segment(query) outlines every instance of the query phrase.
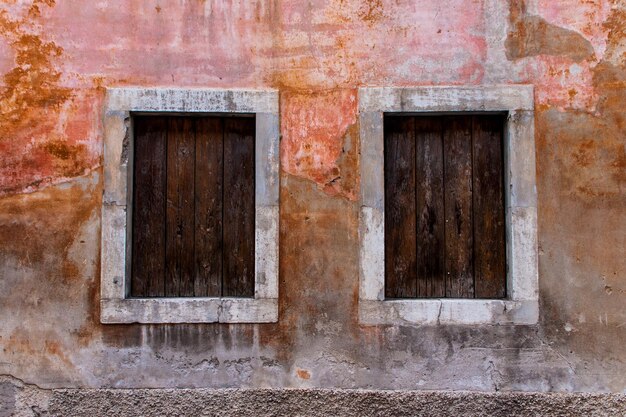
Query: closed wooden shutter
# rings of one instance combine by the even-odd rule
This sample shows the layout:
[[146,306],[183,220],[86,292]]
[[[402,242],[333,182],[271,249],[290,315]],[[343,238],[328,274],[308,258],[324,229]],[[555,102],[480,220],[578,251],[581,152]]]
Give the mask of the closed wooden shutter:
[[136,116],[134,120],[134,146],[132,224],[131,297],[217,297],[221,296],[254,297],[255,162],[255,117]]
[[384,143],[385,149],[385,297],[390,298],[502,298],[506,296],[506,276],[503,165],[503,115],[453,115],[449,116],[386,116],[385,121]]

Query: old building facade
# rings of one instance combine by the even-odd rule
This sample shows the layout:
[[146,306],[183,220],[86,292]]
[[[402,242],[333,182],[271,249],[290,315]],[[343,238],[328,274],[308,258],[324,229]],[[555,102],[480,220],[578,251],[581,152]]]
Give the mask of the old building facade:
[[[128,1],[7,0],[0,7],[0,374],[6,403],[17,408],[28,383],[45,390],[63,388],[322,388],[623,393],[626,389],[626,4],[623,0],[418,0]],[[126,247],[127,171],[124,142],[131,134],[134,113],[256,114],[256,304],[220,301],[216,304],[128,306],[113,268],[124,270],[127,260],[116,258]],[[508,301],[456,303],[449,300],[411,300],[390,309],[379,292],[385,241],[374,232],[380,228],[382,150],[375,147],[382,136],[384,113],[504,112],[508,156],[504,161],[507,220]]]

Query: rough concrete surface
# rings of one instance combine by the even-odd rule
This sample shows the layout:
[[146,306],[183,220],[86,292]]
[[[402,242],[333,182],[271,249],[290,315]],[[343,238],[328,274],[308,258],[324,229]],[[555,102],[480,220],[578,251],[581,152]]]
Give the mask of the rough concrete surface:
[[617,416],[626,414],[626,394],[572,394],[506,392],[494,393],[459,391],[407,391],[307,389],[86,389],[79,390],[69,389],[45,390],[11,378],[0,377],[0,417],[43,416],[69,417],[74,416],[214,416],[351,416],[461,416]]
[[371,391],[363,390],[317,390],[313,389],[263,390],[169,390],[87,390],[83,391],[69,390],[55,391],[50,400],[48,414],[56,416],[215,416],[408,416],[412,415],[429,416],[592,416],[617,416],[626,414],[626,399],[625,395],[501,393],[497,394],[466,392]]

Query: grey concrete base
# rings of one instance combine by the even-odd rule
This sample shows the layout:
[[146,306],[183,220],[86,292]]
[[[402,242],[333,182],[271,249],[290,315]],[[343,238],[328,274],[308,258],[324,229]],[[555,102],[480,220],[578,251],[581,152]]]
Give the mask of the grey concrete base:
[[616,416],[626,414],[626,395],[558,394],[532,394],[510,393],[491,394],[470,392],[363,391],[337,390],[295,390],[144,390],[56,391],[49,410],[53,415],[66,416],[96,416],[101,415],[132,416],[181,415],[206,416],[210,415],[235,416],[400,416],[418,415],[423,416],[573,416],[577,415]]
[[[35,408],[23,401],[11,402],[5,397],[6,405],[12,403],[13,409],[0,408],[0,416],[25,415],[52,416],[200,416],[328,416],[488,416],[613,416],[626,415],[626,394],[582,394],[505,392],[495,393],[473,392],[352,390],[282,389],[147,389],[125,390],[104,389],[76,390],[50,390],[46,405],[39,403]],[[24,388],[15,387],[15,393]]]

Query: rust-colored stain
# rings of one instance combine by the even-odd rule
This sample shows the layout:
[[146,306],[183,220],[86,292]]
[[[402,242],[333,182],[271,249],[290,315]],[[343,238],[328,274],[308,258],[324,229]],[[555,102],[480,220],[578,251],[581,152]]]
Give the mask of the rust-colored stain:
[[579,145],[573,155],[574,160],[578,165],[582,167],[586,167],[590,165],[593,159],[595,159],[595,144],[593,140],[587,140]]
[[[81,185],[71,185],[58,188],[52,187],[33,195],[26,194],[7,196],[0,199],[0,252],[6,257],[15,257],[20,265],[45,271],[46,278],[55,283],[71,284],[82,277],[80,265],[71,266],[72,262],[68,257],[68,252],[74,242],[80,226],[88,220],[100,206],[101,198],[97,193],[100,186],[87,192]],[[57,256],[49,256],[52,252]],[[63,273],[70,270],[71,274]]]
[[352,200],[357,199],[357,184],[355,173],[358,159],[356,117],[356,90],[333,90],[306,94],[302,93],[282,93],[282,106],[281,129],[283,136],[282,145],[282,167],[288,173],[312,180],[322,189],[332,195],[340,195]]
[[[97,270],[98,254],[89,252],[91,236],[81,235],[82,228],[92,220],[100,207],[101,184],[93,179],[83,178],[76,184],[50,187],[36,193],[4,196],[0,200],[0,253],[3,282],[12,283],[9,292],[2,295],[2,304],[10,311],[23,317],[23,327],[17,329],[3,344],[3,348],[9,351],[18,366],[29,366],[33,363],[38,363],[50,372],[72,373],[76,371],[72,358],[76,346],[87,346],[92,342],[98,304],[92,298],[92,293],[97,290],[96,277],[90,274]],[[79,315],[69,314],[70,306],[90,306]],[[98,228],[86,229],[97,233]],[[39,324],[29,325],[34,320]],[[73,328],[73,323],[78,323],[77,328]]]
[[46,340],[44,344],[44,350],[46,354],[50,354],[58,357],[65,365],[69,367],[73,367],[71,360],[67,356],[65,352],[57,341]]
[[307,370],[298,368],[296,371],[298,378],[302,379],[307,380],[311,378],[311,373]]
[[539,16],[528,15],[526,9],[526,0],[512,0],[510,16],[512,29],[507,38],[505,45],[508,59],[517,59],[541,55],[567,56],[577,62],[587,59],[594,59],[594,49],[590,42],[582,35],[571,30],[556,26],[549,23]]
[[598,106],[607,122],[606,130],[599,135],[606,144],[606,148],[602,151],[603,159],[607,161],[608,172],[616,187],[616,194],[626,201],[626,193],[622,190],[626,189],[626,141],[623,134],[626,129],[626,116],[624,112],[626,105],[626,56],[623,52],[623,44],[626,39],[626,9],[616,7],[603,26],[608,30],[607,47],[605,54],[605,59],[594,68],[593,83],[600,97]]
[[[606,50],[588,70],[584,64],[579,69],[583,82],[570,91],[570,100],[576,100],[583,89],[592,92],[593,102],[581,110],[553,107],[547,104],[537,107],[537,140],[540,248],[540,281],[544,302],[543,319],[548,333],[553,334],[550,324],[560,322],[591,323],[576,341],[569,341],[570,347],[591,356],[601,354],[596,347],[610,342],[592,328],[597,324],[604,326],[619,325],[623,303],[626,269],[624,230],[626,199],[626,150],[624,109],[626,105],[626,69],[622,46],[626,38],[626,14],[623,8],[613,7],[601,26],[606,32]],[[555,83],[543,94],[554,97],[558,90],[567,88],[563,75],[570,67],[572,61],[555,61],[553,66],[561,71],[553,79],[561,81],[562,87]],[[574,277],[575,284],[564,291],[561,286],[549,283],[549,277],[557,272]],[[564,54],[570,59],[578,53],[573,45],[566,42],[573,51]],[[610,2],[614,7],[619,2]],[[606,314],[596,314],[598,310]]]
[[336,344],[354,343],[358,337],[354,320],[356,316],[358,285],[357,263],[355,247],[357,240],[357,205],[348,199],[329,196],[312,181],[295,176],[286,174],[281,179],[283,186],[281,190],[280,279],[279,297],[280,317],[277,329],[262,328],[264,341],[274,347],[282,360],[289,360],[294,351],[294,347],[303,342],[298,335],[306,334],[315,335],[330,323],[337,325]]
[[33,0],[32,4],[31,5],[28,9],[28,17],[33,18],[39,17],[41,14],[41,7],[44,6],[52,7],[56,4],[56,0]]
[[73,370],[73,364],[71,360],[68,356],[68,352],[63,348],[59,342],[52,340],[39,340],[28,337],[28,330],[22,327],[17,329],[13,334],[0,340],[4,340],[2,347],[2,353],[14,356],[26,356],[32,359],[36,358],[49,373],[59,368],[63,368],[71,373]]
[[359,125],[356,123],[349,126],[341,139],[341,152],[336,160],[337,170],[338,175],[325,184],[324,189],[328,194],[344,196],[353,201],[357,199],[359,188],[358,163],[359,163]]
[[14,51],[16,67],[7,73],[3,75],[4,87],[0,94],[0,129],[1,133],[0,140],[9,140],[17,130],[35,122],[39,122],[45,110],[59,110],[60,105],[70,98],[71,94],[70,90],[59,85],[61,72],[54,67],[53,62],[62,55],[63,50],[53,42],[44,40],[37,34],[27,32],[27,27],[31,24],[30,20],[39,17],[41,13],[40,6],[45,5],[50,7],[54,5],[54,0],[35,1],[29,9],[26,17],[22,19],[11,19],[5,11],[0,12],[0,33],[8,40]]
[[83,174],[88,167],[87,163],[88,159],[86,147],[84,144],[71,145],[59,140],[52,140],[42,145],[43,149],[55,159],[54,164],[56,170],[66,177],[72,177]]
[[384,17],[383,0],[365,0],[359,10],[358,15],[360,19],[369,24],[372,24],[380,20]]
[[0,33],[14,53],[15,67],[2,75],[3,85],[0,91],[0,194],[34,190],[62,178],[68,178],[84,174],[99,163],[93,149],[80,142],[90,142],[95,127],[93,107],[99,101],[87,92],[77,93],[61,84],[62,72],[57,66],[63,55],[63,49],[54,42],[46,39],[41,35],[39,27],[43,12],[56,5],[53,0],[35,0],[19,14],[10,15],[6,10],[0,10]]

